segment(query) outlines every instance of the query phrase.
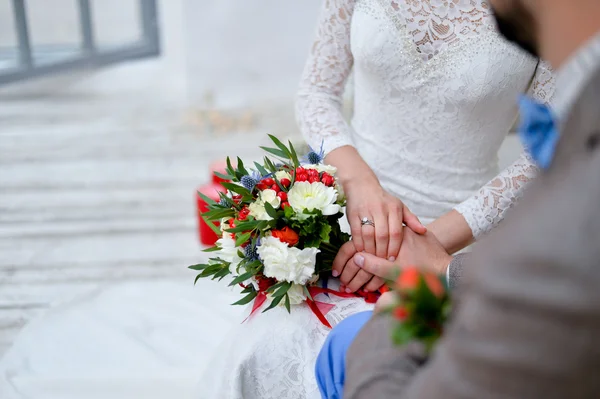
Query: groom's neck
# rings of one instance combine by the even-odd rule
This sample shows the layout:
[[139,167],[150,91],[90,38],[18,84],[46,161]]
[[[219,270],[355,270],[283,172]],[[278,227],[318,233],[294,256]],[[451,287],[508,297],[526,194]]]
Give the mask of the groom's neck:
[[559,69],[575,52],[600,31],[600,0],[572,0],[570,1],[554,1],[552,7],[539,7],[537,21],[541,58],[548,61],[555,69]]

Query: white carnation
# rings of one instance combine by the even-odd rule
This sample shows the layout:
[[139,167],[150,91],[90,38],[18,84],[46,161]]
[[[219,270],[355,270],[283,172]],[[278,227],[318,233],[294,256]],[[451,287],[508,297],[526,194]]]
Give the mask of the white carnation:
[[308,165],[303,165],[304,170],[305,169],[314,169],[318,171],[319,173],[324,172],[325,172],[333,176],[337,173],[337,169],[335,166],[324,164],[310,164]]
[[301,213],[306,209],[310,211],[317,209],[321,211],[323,215],[333,215],[339,212],[342,208],[336,203],[338,196],[337,191],[332,187],[328,187],[319,182],[314,183],[304,182],[296,182],[288,193],[288,201],[290,205],[297,213]]
[[235,241],[229,233],[225,233],[223,237],[217,240],[216,245],[219,246],[220,250],[215,252],[215,256],[227,262],[230,262],[229,271],[234,275],[238,275],[237,267],[242,260],[243,259],[239,257],[238,252],[239,248],[235,246]]
[[264,276],[274,278],[279,281],[285,281],[303,285],[313,276],[315,269],[316,255],[321,251],[316,248],[306,248],[301,250],[295,247],[290,247],[285,243],[281,242],[278,238],[272,236],[268,236],[262,239],[260,246],[257,247],[257,252],[264,265]]
[[[293,284],[287,292],[290,302],[291,305],[297,305],[302,303],[306,300],[306,296],[304,292],[304,285]],[[280,304],[284,303],[283,300]]]

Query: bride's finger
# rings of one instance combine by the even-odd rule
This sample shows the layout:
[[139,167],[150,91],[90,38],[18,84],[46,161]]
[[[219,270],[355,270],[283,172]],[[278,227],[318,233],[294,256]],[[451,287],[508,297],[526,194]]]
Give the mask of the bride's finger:
[[387,213],[380,212],[374,215],[375,233],[375,252],[366,252],[372,253],[379,257],[383,258],[387,258],[388,249],[389,241],[389,226],[388,221],[389,217]]
[[385,280],[379,277],[375,276],[364,286],[365,291],[370,292],[374,292],[380,289],[385,284]]
[[368,253],[375,254],[376,249],[375,238],[376,230],[376,226],[374,218],[370,213],[362,217],[364,220],[361,219],[361,226],[360,233],[365,251]]
[[389,218],[389,239],[388,250],[386,258],[389,260],[395,260],[397,257],[400,250],[401,245],[403,236],[402,233],[402,215],[397,213],[390,213]]
[[357,252],[361,252],[365,250],[362,235],[362,230],[361,217],[356,213],[352,212],[347,215],[349,224],[350,224],[352,239]]
[[356,275],[360,269],[360,268],[354,263],[353,258],[348,261],[344,267],[342,274],[340,276],[340,280],[343,285],[347,286],[352,280]]
[[332,269],[332,274],[335,278],[341,275],[346,264],[354,255],[357,252],[353,240],[344,244],[339,250],[333,262]]
[[346,292],[348,293],[355,292],[369,282],[373,277],[373,275],[362,270],[359,270],[352,280],[346,286]]

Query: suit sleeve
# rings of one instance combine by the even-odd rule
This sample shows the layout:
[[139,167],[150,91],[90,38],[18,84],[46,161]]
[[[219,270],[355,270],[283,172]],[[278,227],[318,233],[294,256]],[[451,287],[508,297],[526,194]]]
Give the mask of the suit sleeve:
[[[473,253],[473,264],[455,296],[455,313],[431,359],[421,368],[405,366],[418,356],[406,350],[395,350],[395,361],[388,359],[391,354],[361,335],[371,333],[376,326],[376,320],[362,332],[349,351],[347,360],[349,389],[346,398],[388,398],[393,389],[395,398],[417,399],[426,398],[515,398],[600,398],[600,346],[597,342],[600,333],[600,154],[586,152],[565,162],[565,167],[543,176],[530,193],[496,232]],[[370,364],[359,369],[351,365],[359,358],[369,359]],[[357,373],[373,373],[382,377],[372,379],[359,378]],[[396,367],[395,373],[385,377],[381,369]],[[379,339],[389,339],[390,330],[380,333]]]

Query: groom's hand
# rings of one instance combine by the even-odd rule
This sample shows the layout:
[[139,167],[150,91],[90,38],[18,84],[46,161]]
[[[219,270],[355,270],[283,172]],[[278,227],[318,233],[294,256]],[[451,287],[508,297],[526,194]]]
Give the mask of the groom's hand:
[[372,292],[384,285],[385,281],[369,272],[360,269],[353,261],[353,257],[357,252],[355,245],[353,241],[349,241],[342,246],[338,252],[333,264],[332,273],[333,277],[339,277],[342,285],[340,288],[349,293],[354,292],[364,286],[365,289]]
[[384,279],[393,279],[396,271],[400,268],[410,266],[418,267],[425,271],[441,274],[445,273],[447,267],[452,260],[452,256],[448,254],[436,237],[430,232],[420,235],[406,229],[404,239],[397,260],[393,262],[365,253],[356,253],[352,260],[360,270],[374,275]]

